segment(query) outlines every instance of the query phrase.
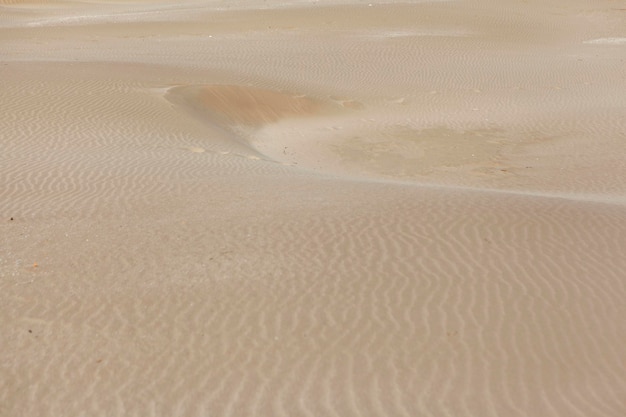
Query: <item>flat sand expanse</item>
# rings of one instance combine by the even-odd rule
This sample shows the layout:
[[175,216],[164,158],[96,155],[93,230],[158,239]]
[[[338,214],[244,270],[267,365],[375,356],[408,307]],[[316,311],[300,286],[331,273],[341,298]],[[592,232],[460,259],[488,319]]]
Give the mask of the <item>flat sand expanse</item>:
[[626,8],[616,0],[311,1],[198,1],[41,1],[0,0],[0,417],[63,416],[277,416],[622,417],[626,415]]

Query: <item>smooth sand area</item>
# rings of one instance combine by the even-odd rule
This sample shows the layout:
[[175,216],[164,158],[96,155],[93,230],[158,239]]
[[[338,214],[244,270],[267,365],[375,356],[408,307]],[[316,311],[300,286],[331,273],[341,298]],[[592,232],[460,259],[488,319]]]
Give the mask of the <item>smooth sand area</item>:
[[215,0],[155,1],[40,1],[0,0],[0,417],[63,416],[231,416],[624,417],[626,407],[626,10],[615,0],[308,1]]

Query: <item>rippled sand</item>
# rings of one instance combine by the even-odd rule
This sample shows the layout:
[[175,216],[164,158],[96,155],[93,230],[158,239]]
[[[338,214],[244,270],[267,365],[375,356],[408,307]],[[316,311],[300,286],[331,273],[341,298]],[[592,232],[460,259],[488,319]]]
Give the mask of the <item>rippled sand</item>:
[[395,1],[41,1],[0,0],[0,416],[576,416],[621,417],[626,415],[626,63],[626,10],[613,0]]

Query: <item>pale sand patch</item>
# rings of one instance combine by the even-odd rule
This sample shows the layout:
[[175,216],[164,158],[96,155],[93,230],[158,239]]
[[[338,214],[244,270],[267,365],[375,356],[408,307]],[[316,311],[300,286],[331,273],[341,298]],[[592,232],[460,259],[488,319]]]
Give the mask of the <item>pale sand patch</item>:
[[619,45],[626,44],[626,37],[615,37],[611,38],[601,38],[590,40],[584,41],[585,44],[598,44],[615,45]]
[[0,5],[10,5],[33,4],[55,4],[62,3],[60,4],[66,3],[64,4],[70,3],[66,1],[48,0],[0,0]]

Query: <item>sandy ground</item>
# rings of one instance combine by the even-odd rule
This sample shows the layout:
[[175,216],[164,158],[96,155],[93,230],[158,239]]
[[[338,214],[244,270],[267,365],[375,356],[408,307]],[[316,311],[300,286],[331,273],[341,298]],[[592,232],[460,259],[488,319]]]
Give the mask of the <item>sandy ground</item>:
[[624,417],[626,409],[626,8],[615,0],[349,1],[40,1],[0,0],[0,416],[534,416]]

